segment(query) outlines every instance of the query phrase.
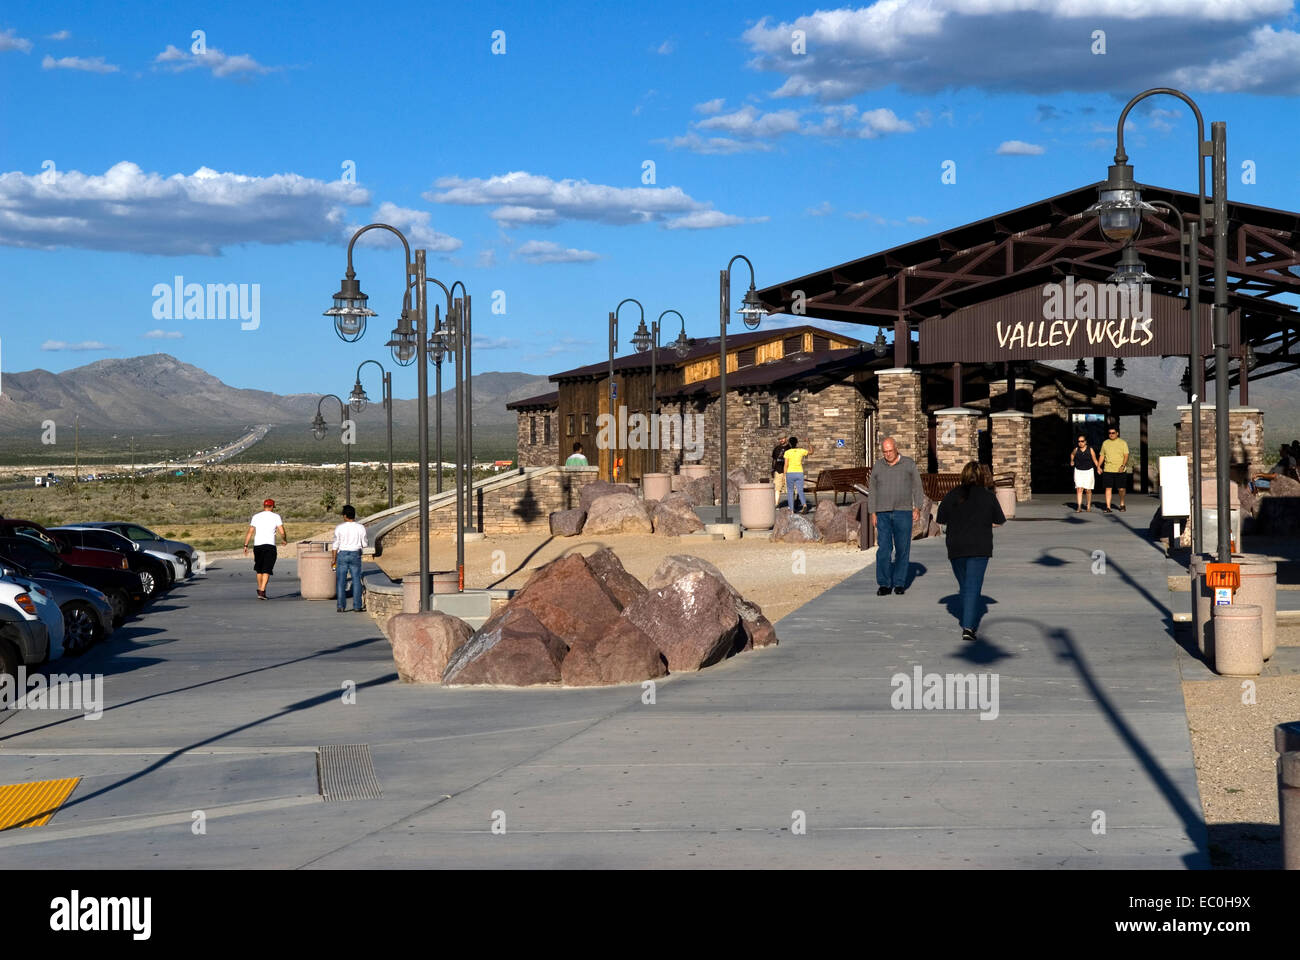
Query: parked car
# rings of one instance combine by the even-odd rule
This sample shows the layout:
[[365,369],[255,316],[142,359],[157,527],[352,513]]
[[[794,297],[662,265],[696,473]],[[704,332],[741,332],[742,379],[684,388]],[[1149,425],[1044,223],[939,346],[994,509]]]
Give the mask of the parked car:
[[145,597],[139,578],[128,570],[112,570],[96,567],[72,565],[42,546],[22,537],[0,537],[0,562],[13,561],[35,573],[55,573],[99,590],[107,596],[114,609],[114,624],[118,625],[144,605]]
[[64,625],[64,653],[74,655],[83,652],[95,643],[108,639],[114,631],[114,608],[108,597],[99,590],[58,574],[34,572],[10,559],[4,562],[3,568],[11,572],[9,579],[21,585],[43,589],[50,594],[62,613]]
[[0,676],[16,677],[19,666],[40,664],[48,659],[49,649],[48,628],[38,615],[36,603],[25,588],[0,578]]
[[61,557],[65,562],[79,566],[89,566],[125,570],[129,569],[129,564],[124,556],[113,551],[82,547],[75,547],[65,542],[42,526],[32,521],[16,519],[0,519],[0,537],[21,537],[37,543]]
[[139,576],[143,589],[151,600],[170,587],[175,579],[172,564],[161,560],[144,551],[140,545],[111,530],[70,526],[62,526],[49,529],[63,541],[75,547],[111,550],[125,556],[131,570]]
[[186,577],[191,576],[193,565],[197,557],[197,551],[187,543],[169,540],[138,524],[119,521],[101,522],[85,522],[77,525],[84,527],[92,527],[112,530],[141,545],[144,549],[165,552],[175,557],[183,563]]

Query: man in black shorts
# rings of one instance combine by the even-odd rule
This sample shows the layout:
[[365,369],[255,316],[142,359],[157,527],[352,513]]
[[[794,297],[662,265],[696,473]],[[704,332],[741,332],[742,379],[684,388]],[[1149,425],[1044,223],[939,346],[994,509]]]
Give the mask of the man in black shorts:
[[275,502],[268,498],[263,503],[263,510],[251,518],[249,528],[245,538],[244,553],[247,554],[250,538],[253,542],[254,560],[254,569],[257,576],[257,598],[264,600],[269,599],[266,594],[266,589],[277,558],[277,534],[287,546],[288,541],[280,515],[274,511]]

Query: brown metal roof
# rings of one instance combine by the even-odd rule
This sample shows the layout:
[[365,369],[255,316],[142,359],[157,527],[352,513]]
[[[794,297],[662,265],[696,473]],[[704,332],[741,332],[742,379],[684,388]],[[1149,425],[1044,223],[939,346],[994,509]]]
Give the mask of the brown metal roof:
[[506,409],[545,408],[554,408],[558,406],[559,391],[554,391],[547,393],[506,403]]

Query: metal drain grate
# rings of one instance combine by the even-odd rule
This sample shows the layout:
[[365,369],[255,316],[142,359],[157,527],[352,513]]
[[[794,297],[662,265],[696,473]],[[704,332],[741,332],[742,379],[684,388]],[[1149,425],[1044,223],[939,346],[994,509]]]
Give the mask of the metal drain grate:
[[341,745],[322,745],[318,752],[318,776],[319,790],[325,802],[338,801],[381,799],[382,795],[378,781],[374,771],[369,744],[345,744]]

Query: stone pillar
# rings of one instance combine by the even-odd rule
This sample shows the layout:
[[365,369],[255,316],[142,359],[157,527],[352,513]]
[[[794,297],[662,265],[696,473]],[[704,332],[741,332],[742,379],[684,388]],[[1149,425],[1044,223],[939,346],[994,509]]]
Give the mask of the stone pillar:
[[941,473],[958,473],[969,461],[978,461],[978,434],[980,426],[978,411],[962,407],[943,408],[934,412],[935,427],[937,471]]
[[895,439],[899,453],[912,458],[923,472],[928,459],[927,417],[922,406],[922,387],[920,371],[907,368],[890,368],[877,371],[878,397],[878,435],[881,440],[891,436]]
[[1031,466],[1030,453],[1030,431],[1032,414],[1021,411],[1003,411],[989,415],[992,446],[992,470],[995,475],[1011,472],[1015,474],[1015,486],[1018,502],[1030,499]]
[[[1232,466],[1239,465],[1262,472],[1269,466],[1267,449],[1264,444],[1264,414],[1260,409],[1251,407],[1235,407],[1229,409],[1229,436]],[[1201,429],[1202,477],[1212,477],[1216,474],[1215,410],[1213,404],[1201,404]],[[1192,436],[1191,431],[1191,405],[1178,405],[1180,417],[1176,432],[1176,454],[1191,459]],[[1235,481],[1242,482],[1249,477],[1234,477]]]
[[1015,378],[1015,393],[1009,407],[1007,401],[1007,389],[1008,381],[1004,379],[991,380],[989,384],[990,411],[997,412],[1008,410],[1016,410],[1029,411],[1033,409],[1035,384],[1035,380],[1023,378]]

